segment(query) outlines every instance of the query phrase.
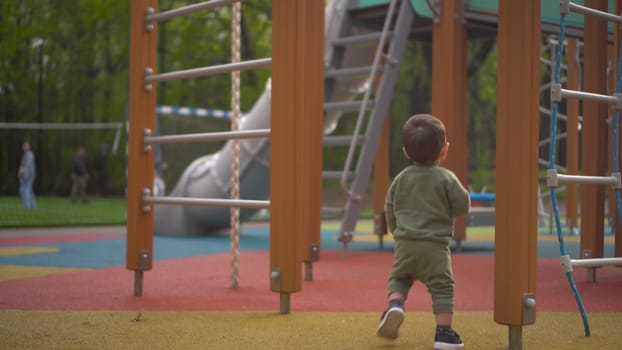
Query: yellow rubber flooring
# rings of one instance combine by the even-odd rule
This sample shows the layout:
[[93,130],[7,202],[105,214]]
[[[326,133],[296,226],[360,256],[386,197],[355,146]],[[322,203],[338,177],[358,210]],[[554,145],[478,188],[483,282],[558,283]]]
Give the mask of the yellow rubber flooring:
[[[195,349],[243,349],[247,350],[272,349],[392,349],[433,349],[433,318],[431,314],[412,312],[408,313],[400,331],[400,337],[395,341],[385,341],[374,335],[379,319],[379,313],[317,312],[294,312],[288,315],[281,315],[276,312],[146,312],[139,315],[139,311],[110,312],[106,311],[29,311],[1,310],[0,315],[0,349]],[[622,349],[622,313],[595,313],[589,315],[592,329],[592,336],[585,338],[579,313],[538,313],[536,324],[523,327],[523,348],[545,350]],[[454,327],[462,335],[466,349],[508,349],[508,327],[494,323],[492,312],[469,312],[455,314]]]

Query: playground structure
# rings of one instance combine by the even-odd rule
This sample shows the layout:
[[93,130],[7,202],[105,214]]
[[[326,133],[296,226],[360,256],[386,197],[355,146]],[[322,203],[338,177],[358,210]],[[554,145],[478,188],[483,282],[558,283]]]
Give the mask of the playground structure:
[[[385,101],[390,101],[393,82],[389,78],[383,88],[378,88],[374,97],[367,83],[377,73],[392,69],[398,63],[401,51],[399,47],[388,56],[396,58],[389,65],[375,60],[385,54],[375,49],[379,40],[386,36],[386,41],[391,40],[395,33],[408,34],[408,39],[430,41],[437,10],[422,1],[411,1],[414,18],[400,24],[392,23],[387,1],[334,1],[326,9],[325,84],[324,147],[348,147],[348,157],[342,170],[323,170],[322,179],[341,179],[346,201],[344,207],[322,207],[322,213],[342,218],[341,239],[346,247],[352,238],[360,209],[361,199],[365,197],[373,163],[375,183],[374,204],[377,219],[381,215],[384,193],[388,183],[387,173],[388,132],[381,122],[389,108]],[[229,186],[231,151],[231,141],[219,152],[198,158],[186,168],[170,195],[212,198],[227,198],[230,191]],[[169,235],[197,235],[210,234],[215,230],[229,228],[228,208],[208,207],[186,207],[161,205],[155,208],[156,234]],[[260,200],[268,199],[269,167],[269,143],[267,139],[242,139],[241,143],[241,190],[245,197]],[[497,6],[495,1],[466,2],[463,11],[468,39],[493,38],[497,31]],[[270,82],[264,92],[243,120],[241,128],[245,130],[266,129],[270,127]],[[329,135],[345,112],[358,111],[356,135]],[[546,2],[542,4],[542,30],[548,33],[557,33],[558,11],[554,3]],[[577,189],[569,184],[568,227],[576,233],[577,224]],[[578,163],[578,133],[570,133],[567,160]],[[464,169],[461,178],[466,179],[466,140],[457,139],[453,144],[464,143],[465,147],[451,153],[459,152],[456,169]],[[200,114],[193,110],[167,107],[165,111],[176,111],[183,114],[226,116],[228,112],[201,110]],[[568,33],[581,36],[583,23],[581,18],[569,16]],[[463,219],[457,225],[455,241],[458,248],[466,237]],[[251,217],[256,210],[243,208],[240,215],[243,221]],[[539,218],[546,219],[541,197],[539,197]],[[365,93],[367,98],[355,100],[356,91]],[[539,160],[541,165],[548,166],[546,156]],[[357,160],[352,156],[358,148],[361,152]],[[355,34],[349,38],[344,35],[351,32]],[[366,135],[359,135],[360,131],[366,129]],[[379,139],[375,146],[369,141]],[[369,110],[369,116],[364,115],[364,110]],[[540,146],[547,146],[545,139]],[[458,127],[466,128],[465,122]],[[412,10],[401,8],[400,12]],[[544,113],[551,113],[541,108]],[[384,103],[381,107],[377,101]]]
[[[135,271],[135,295],[142,295],[143,271],[151,269],[154,226],[152,204],[174,204],[261,208],[272,208],[271,241],[271,290],[281,292],[281,313],[289,313],[289,293],[300,290],[301,280],[299,265],[303,258],[299,248],[304,231],[309,241],[319,241],[319,201],[317,216],[305,207],[319,200],[319,177],[316,182],[310,174],[321,164],[319,144],[321,129],[314,126],[320,122],[310,116],[320,114],[322,86],[320,82],[323,38],[321,28],[316,25],[323,22],[323,4],[317,1],[292,2],[286,1],[273,1],[273,58],[154,75],[157,40],[157,21],[163,20],[199,10],[206,10],[232,4],[239,1],[211,1],[157,14],[157,1],[137,1],[132,3],[132,13],[130,85],[130,123],[128,177],[128,217],[127,268]],[[272,130],[171,136],[150,136],[154,127],[155,105],[155,81],[196,77],[269,66],[273,59],[280,69],[273,70],[272,109]],[[271,182],[279,184],[271,187],[270,201],[171,198],[155,197],[150,194],[153,177],[154,156],[151,145],[156,143],[206,141],[267,136],[271,138],[271,159],[272,163]],[[305,188],[304,201],[300,188]],[[319,155],[313,159],[309,158],[314,153]],[[315,138],[311,130],[318,130]],[[289,43],[298,42],[300,47]]]
[[[561,222],[557,203],[556,192],[559,183],[571,183],[591,185],[610,185],[615,188],[615,200],[618,218],[622,218],[622,201],[620,193],[622,186],[622,180],[619,170],[619,126],[619,113],[622,108],[622,96],[621,92],[622,78],[622,56],[619,52],[617,56],[619,62],[617,68],[615,94],[607,95],[607,86],[590,85],[589,88],[594,88],[597,92],[585,92],[569,89],[563,89],[560,80],[561,61],[563,54],[566,16],[571,12],[581,13],[587,16],[592,16],[618,24],[622,24],[622,17],[609,14],[606,7],[593,8],[585,7],[566,0],[560,2],[560,10],[561,14],[559,42],[554,73],[551,88],[551,99],[553,103],[551,125],[550,167],[547,173],[547,183],[551,188],[551,195],[560,247],[562,265],[575,295],[584,323],[585,335],[589,336],[591,331],[584,306],[572,274],[574,266],[589,267],[590,280],[595,280],[595,272],[594,268],[606,265],[622,265],[622,258],[603,258],[601,253],[597,258],[592,258],[591,251],[583,250],[582,259],[573,259],[567,254],[562,233]],[[586,110],[591,103],[597,108],[611,106],[615,109],[613,120],[608,124],[611,126],[613,139],[611,145],[612,163],[610,176],[601,176],[605,169],[597,169],[596,175],[560,175],[555,167],[557,126],[557,112],[562,98],[574,98],[584,100]],[[618,49],[622,48],[618,41],[620,39],[619,30],[616,30],[616,45]],[[607,27],[600,25],[605,28],[603,33],[607,34]],[[592,61],[586,61],[586,66]],[[604,227],[599,232],[603,233]],[[605,108],[604,112],[608,112]]]
[[[155,58],[157,21],[179,14],[238,2],[215,0],[157,14],[157,0],[132,1],[132,34],[130,96],[130,139],[129,146],[127,268],[135,272],[135,295],[142,295],[143,272],[152,268],[153,204],[177,204],[226,207],[271,208],[270,271],[271,290],[281,293],[281,313],[289,313],[289,294],[301,289],[300,263],[309,264],[318,259],[320,208],[319,200],[322,126],[320,120],[323,97],[322,68],[323,28],[323,1],[273,1],[273,52],[272,59],[171,73],[157,74],[147,69],[155,66]],[[498,84],[495,264],[495,322],[509,326],[510,349],[522,348],[522,326],[534,323],[536,318],[536,276],[539,71],[541,4],[538,0],[500,2],[498,9]],[[174,136],[151,136],[145,129],[153,130],[155,110],[155,82],[167,79],[201,76],[268,65],[273,60],[272,71],[271,130]],[[271,141],[270,201],[152,197],[149,190],[153,182],[154,155],[149,146],[156,143],[269,136]],[[435,2],[433,33],[432,112],[447,125],[455,150],[466,150],[466,31],[463,19],[467,17],[462,1]],[[589,91],[604,91],[605,81],[597,72],[605,72],[607,27],[597,19],[586,18],[584,34],[586,74],[584,88]],[[603,235],[603,207],[604,191],[583,191],[581,251],[590,250],[592,259],[602,257]],[[586,101],[583,115],[600,115],[591,121],[586,117],[583,144],[584,174],[600,175],[604,170],[605,141],[606,133],[598,123],[607,110]],[[466,153],[453,151],[446,164],[464,180],[466,172]],[[622,255],[620,226],[616,225],[616,256]],[[348,206],[358,214],[361,199],[351,195]],[[374,156],[383,128],[367,127],[379,133],[370,147]],[[464,239],[464,220],[456,224],[457,240]],[[606,10],[606,1],[586,1],[590,7]],[[374,122],[376,126],[385,125],[384,110]],[[361,181],[369,178],[370,162],[364,167]],[[389,6],[394,9],[399,1],[391,0]],[[413,1],[414,9],[424,1]],[[346,243],[349,236],[345,229],[343,237]]]

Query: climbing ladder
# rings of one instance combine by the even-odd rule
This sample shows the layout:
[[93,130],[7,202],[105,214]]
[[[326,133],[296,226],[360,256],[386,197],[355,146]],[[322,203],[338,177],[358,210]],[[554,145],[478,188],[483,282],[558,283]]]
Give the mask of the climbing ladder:
[[[300,162],[303,156],[317,158],[314,153],[319,153],[321,132],[319,119],[310,117],[321,113],[322,96],[318,92],[322,87],[322,28],[313,25],[324,21],[324,3],[316,0],[272,0],[272,57],[245,61],[238,60],[239,47],[237,43],[241,0],[214,0],[202,2],[162,12],[158,12],[158,0],[131,0],[129,118],[128,159],[126,268],[134,271],[134,296],[142,296],[144,271],[153,269],[153,205],[174,205],[261,209],[271,208],[270,235],[270,289],[280,293],[280,313],[290,313],[290,294],[301,289],[300,265],[303,259],[301,249],[304,238],[310,240],[312,223],[304,222],[310,215],[301,215],[319,207],[319,196],[315,196],[322,184],[311,176],[320,172],[320,165],[310,161]],[[155,158],[152,146],[162,144],[239,140],[250,138],[269,138],[272,146],[270,181],[280,186],[271,185],[270,201],[233,198],[229,199],[193,197],[153,196],[152,192]],[[169,135],[153,135],[155,124],[156,88],[158,82],[206,77],[245,70],[272,67],[271,129],[262,129]],[[203,10],[212,10],[233,5],[232,63],[160,73],[155,72],[159,22]],[[233,76],[234,110],[237,110],[239,86]],[[237,286],[237,257],[232,262],[233,277],[232,286]],[[232,249],[236,256],[239,249],[237,233],[233,232]],[[315,191],[303,195],[303,190]]]
[[[346,202],[343,208],[322,208],[322,214],[342,216],[341,229],[339,239],[343,244],[345,251],[352,238],[361,207],[361,202],[366,193],[376,152],[381,136],[386,115],[388,111],[399,67],[399,61],[407,42],[414,15],[410,1],[390,0],[382,30],[377,32],[356,33],[359,28],[352,14],[359,1],[348,0],[345,4],[345,8],[337,9],[343,17],[335,39],[329,43],[330,54],[326,60],[325,83],[325,113],[359,111],[352,135],[332,136],[324,136],[324,146],[349,146],[346,160],[342,171],[324,171],[322,175],[323,179],[339,179],[346,194]],[[376,49],[371,66],[345,67],[344,59],[348,48],[364,46],[375,45]],[[332,100],[336,95],[339,99],[339,85],[344,79],[358,79],[363,82],[362,99],[349,101]]]
[[[622,96],[621,92],[622,76],[622,51],[618,55],[618,65],[616,87],[614,95],[607,95],[563,89],[560,82],[561,59],[564,45],[559,44],[551,89],[552,112],[551,117],[551,136],[549,166],[547,173],[547,182],[551,192],[551,201],[555,216],[555,221],[558,238],[560,245],[561,263],[575,297],[582,316],[586,336],[590,336],[590,328],[585,309],[579,292],[574,281],[572,273],[574,266],[581,267],[593,267],[607,265],[622,265],[622,258],[571,259],[567,253],[562,233],[562,229],[557,199],[557,186],[561,183],[594,184],[601,185],[611,185],[615,187],[615,193],[618,218],[622,218],[622,203],[620,191],[622,184],[619,168],[619,115],[622,108]],[[615,112],[612,125],[613,131],[613,170],[611,176],[590,176],[568,175],[559,174],[555,166],[558,108],[562,98],[575,98],[608,104],[615,108]],[[621,25],[622,17],[576,4],[567,0],[560,0],[560,14],[561,12],[559,42],[563,43],[565,38],[566,22],[566,15],[571,12],[598,17]],[[622,50],[621,42],[618,49]]]

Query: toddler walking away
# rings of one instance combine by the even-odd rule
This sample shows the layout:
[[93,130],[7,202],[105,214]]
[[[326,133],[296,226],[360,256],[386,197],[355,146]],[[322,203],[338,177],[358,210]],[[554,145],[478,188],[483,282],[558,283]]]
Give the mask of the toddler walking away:
[[454,282],[451,263],[450,243],[453,236],[453,217],[468,214],[470,206],[469,193],[462,185],[455,174],[439,165],[447,156],[449,145],[446,139],[445,127],[440,120],[430,114],[417,114],[407,120],[402,129],[403,153],[412,163],[397,175],[389,188],[386,199],[385,210],[388,229],[393,234],[395,242],[394,258],[388,284],[388,307],[383,313],[376,333],[381,337],[393,340],[397,338],[399,329],[404,319],[404,303],[413,284],[417,280],[426,285],[431,296],[436,323],[434,349],[444,350],[463,349],[464,343],[452,327],[454,307]]

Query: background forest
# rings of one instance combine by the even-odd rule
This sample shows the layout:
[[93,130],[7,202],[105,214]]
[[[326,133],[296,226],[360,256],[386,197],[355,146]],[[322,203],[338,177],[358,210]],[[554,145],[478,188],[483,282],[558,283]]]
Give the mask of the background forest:
[[[6,0],[0,2],[0,122],[57,123],[125,122],[128,96],[130,0]],[[77,145],[85,146],[90,177],[89,191],[95,195],[123,196],[125,187],[125,131],[122,136],[118,150],[113,149],[116,130],[28,130],[0,129],[0,195],[17,195],[17,171],[21,156],[21,145],[24,140],[30,140],[37,162],[37,178],[34,191],[39,195],[69,195],[71,162]],[[469,42],[468,136],[469,181],[476,191],[493,182],[496,105],[496,49],[493,37]],[[230,61],[230,12],[225,10],[211,11],[168,21],[159,26],[158,71],[163,72],[225,63]],[[423,42],[410,42],[401,61],[399,77],[391,105],[391,177],[406,165],[400,151],[399,131],[404,119],[415,113],[430,112],[431,45]],[[160,83],[158,87],[157,104],[229,110],[230,80],[228,74],[219,77]],[[242,60],[270,57],[271,23],[271,0],[245,0],[242,7]],[[220,150],[222,144],[203,144],[168,146],[162,150],[162,174],[168,189],[172,188],[186,166],[197,157]],[[224,130],[230,129],[229,120],[172,116],[158,116],[158,127],[161,134]],[[242,73],[242,111],[248,111],[261,93],[270,74],[269,70],[255,70]],[[325,169],[338,169],[343,166],[343,154],[339,152],[324,152]],[[176,8],[195,1],[160,0],[160,10]],[[345,130],[353,127],[354,118],[344,118],[338,129]]]

